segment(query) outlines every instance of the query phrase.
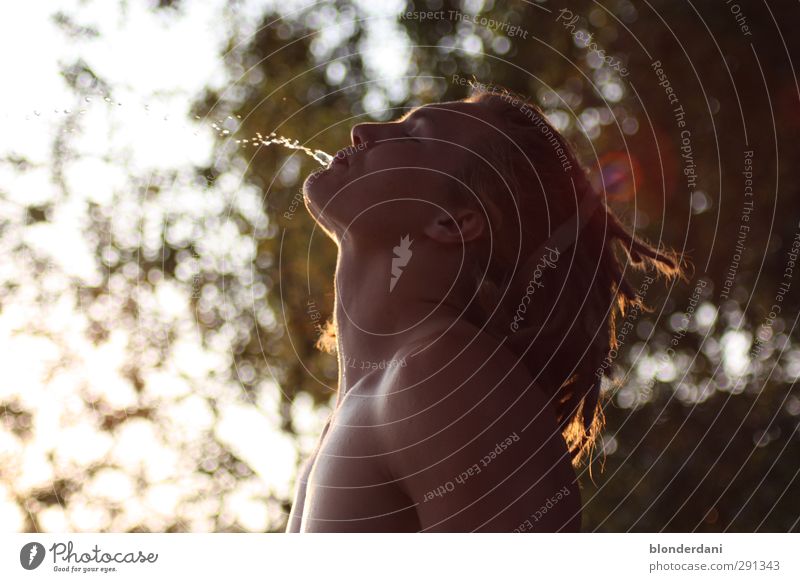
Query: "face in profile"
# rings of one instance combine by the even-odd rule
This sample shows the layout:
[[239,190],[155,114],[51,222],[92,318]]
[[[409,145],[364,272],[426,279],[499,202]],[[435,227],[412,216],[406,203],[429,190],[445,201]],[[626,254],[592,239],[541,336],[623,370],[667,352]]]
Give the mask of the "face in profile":
[[451,102],[421,106],[396,121],[385,123],[364,123],[354,126],[351,132],[352,144],[339,152],[329,167],[308,177],[303,188],[307,208],[318,223],[338,242],[344,238],[395,241],[401,236],[418,232],[420,228],[448,211],[465,168],[480,161],[475,151],[475,145],[493,137],[497,123],[488,109],[478,103]]

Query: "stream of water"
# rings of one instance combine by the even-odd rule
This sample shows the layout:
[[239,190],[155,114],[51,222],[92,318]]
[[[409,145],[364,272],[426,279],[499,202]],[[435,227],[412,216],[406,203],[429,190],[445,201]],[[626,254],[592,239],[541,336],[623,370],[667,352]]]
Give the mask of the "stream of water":
[[319,149],[311,149],[300,144],[298,140],[280,136],[273,132],[265,138],[258,132],[255,137],[250,140],[237,140],[237,143],[245,143],[260,144],[266,146],[275,144],[294,150],[302,151],[311,157],[323,167],[327,167],[335,157]]

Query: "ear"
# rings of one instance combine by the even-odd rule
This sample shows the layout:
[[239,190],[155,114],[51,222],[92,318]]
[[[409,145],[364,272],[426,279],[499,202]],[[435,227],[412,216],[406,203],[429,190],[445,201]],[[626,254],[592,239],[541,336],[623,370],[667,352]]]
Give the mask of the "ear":
[[477,239],[483,233],[485,226],[485,217],[479,212],[472,209],[462,208],[450,213],[442,211],[436,215],[431,223],[427,225],[424,231],[427,236],[436,241],[447,244],[467,242]]

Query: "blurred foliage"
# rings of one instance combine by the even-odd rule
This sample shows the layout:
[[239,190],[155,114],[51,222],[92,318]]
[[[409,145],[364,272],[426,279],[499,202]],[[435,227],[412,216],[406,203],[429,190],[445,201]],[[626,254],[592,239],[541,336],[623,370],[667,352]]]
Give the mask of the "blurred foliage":
[[[221,402],[234,398],[248,404],[274,392],[281,430],[298,438],[296,402],[305,397],[324,412],[338,380],[335,357],[316,351],[317,323],[331,316],[336,250],[297,203],[301,181],[318,166],[303,153],[260,146],[258,137],[276,133],[329,152],[348,144],[350,126],[362,120],[390,119],[416,104],[466,97],[466,86],[453,82],[454,75],[486,84],[498,84],[532,97],[571,139],[595,177],[607,175],[615,160],[622,159],[623,182],[637,185],[615,192],[610,204],[644,237],[682,251],[695,267],[689,283],[651,288],[645,299],[655,310],[636,319],[617,360],[620,389],[608,389],[607,430],[591,474],[582,473],[586,531],[797,531],[800,512],[800,391],[800,348],[795,344],[800,282],[793,280],[774,323],[767,318],[783,279],[788,251],[798,229],[798,178],[792,141],[800,125],[797,85],[788,54],[797,55],[797,38],[785,34],[799,8],[782,7],[779,23],[764,3],[739,1],[753,35],[745,36],[730,11],[710,3],[606,1],[532,2],[420,0],[392,10],[377,3],[327,0],[314,4],[270,4],[255,23],[236,16],[238,1],[227,4],[229,38],[221,55],[228,78],[197,95],[190,116],[200,124],[213,124],[217,136],[213,161],[185,177],[179,172],[132,176],[137,196],[91,207],[85,235],[103,269],[101,279],[79,288],[78,301],[90,318],[93,342],[108,342],[117,328],[131,329],[126,376],[139,395],[137,403],[120,410],[96,397],[90,402],[98,430],[113,435],[127,422],[152,422],[166,440],[177,426],[162,422],[160,400],[146,397],[152,370],[169,366],[184,321],[167,317],[147,299],[161,283],[174,282],[192,301],[193,322],[204,346],[229,348],[229,359],[208,369],[213,382],[235,382],[240,391],[234,396],[188,375],[186,379],[214,417]],[[242,481],[258,487],[253,469],[210,429],[187,441],[182,453],[198,505],[213,506]],[[49,505],[70,503],[88,476],[52,479],[52,487],[14,493],[29,517],[27,530],[37,530],[36,512]],[[659,60],[685,110],[699,186],[694,193],[687,191],[680,128],[651,64]],[[3,280],[2,308],[19,285],[39,289],[41,305],[49,301],[43,279],[52,268],[22,243],[10,250],[27,261],[31,280]],[[575,30],[583,30],[630,71],[624,77],[596,62],[557,18],[562,7],[579,17]],[[744,150],[754,150],[755,203],[740,262],[734,260],[743,206]],[[519,26],[527,34],[516,37],[460,19],[398,19],[404,11],[457,11]],[[84,62],[62,67],[79,103],[86,94],[114,93]],[[211,521],[191,522],[189,506],[165,531],[251,529],[213,509]],[[0,403],[5,427],[23,440],[37,412],[12,401]],[[74,114],[54,141],[53,179],[59,184],[60,166],[70,163],[70,137],[79,125]],[[274,490],[256,501],[269,506],[269,530],[281,530],[289,500]],[[171,204],[176,190],[193,190],[207,213],[192,213]],[[49,203],[27,207],[24,225],[46,222],[53,211]],[[190,2],[157,2],[151,7],[179,18],[193,9]],[[69,35],[98,34],[60,12],[55,17]],[[722,285],[735,263],[734,285],[728,295]],[[6,159],[24,172],[25,159]],[[244,251],[217,248],[235,241]],[[86,466],[87,475],[108,466]],[[220,191],[246,194],[221,198]]]

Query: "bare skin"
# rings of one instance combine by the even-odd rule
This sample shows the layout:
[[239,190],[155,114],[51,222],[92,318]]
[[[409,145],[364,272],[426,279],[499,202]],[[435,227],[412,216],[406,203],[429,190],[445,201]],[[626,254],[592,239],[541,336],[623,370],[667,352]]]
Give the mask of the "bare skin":
[[[299,476],[298,491],[286,531],[320,532],[515,531],[578,531],[580,526],[580,495],[565,443],[558,430],[552,406],[517,357],[499,341],[463,319],[463,267],[465,244],[487,236],[485,215],[471,205],[454,204],[448,192],[460,166],[472,162],[469,146],[492,135],[492,117],[477,104],[449,103],[421,108],[399,122],[357,125],[352,132],[354,153],[305,185],[306,204],[313,217],[340,248],[336,274],[336,315],[340,364],[339,390],[335,409],[320,439],[319,447]],[[391,291],[392,250],[406,234],[412,241],[412,255]],[[381,368],[345,365],[350,362],[406,362]]]

